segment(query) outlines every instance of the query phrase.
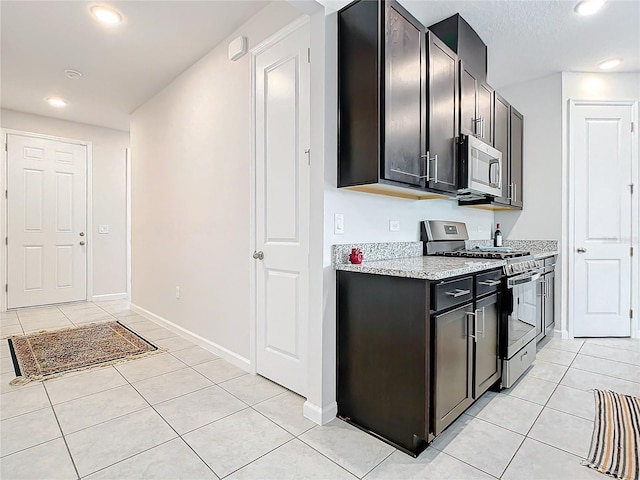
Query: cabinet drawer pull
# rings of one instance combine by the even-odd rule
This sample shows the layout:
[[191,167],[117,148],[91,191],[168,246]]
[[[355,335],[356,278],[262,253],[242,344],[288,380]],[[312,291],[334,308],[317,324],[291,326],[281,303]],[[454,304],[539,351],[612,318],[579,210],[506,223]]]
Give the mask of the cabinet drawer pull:
[[482,285],[489,286],[496,286],[500,284],[502,282],[499,280],[487,280],[485,281],[478,282]]
[[445,292],[446,295],[451,296],[455,298],[466,295],[471,293],[471,291],[470,290],[456,289],[455,292]]

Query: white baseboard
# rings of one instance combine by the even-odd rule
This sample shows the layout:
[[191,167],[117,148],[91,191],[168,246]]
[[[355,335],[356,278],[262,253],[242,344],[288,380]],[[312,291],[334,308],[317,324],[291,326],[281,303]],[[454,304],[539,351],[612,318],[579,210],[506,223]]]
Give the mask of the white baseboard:
[[570,339],[570,338],[568,330],[556,330],[556,332],[559,332],[561,336],[562,339]]
[[337,414],[337,403],[333,402],[323,408],[306,401],[303,406],[303,415],[307,418],[320,425],[323,425],[329,422],[335,418]]
[[219,356],[230,363],[250,373],[251,373],[250,361],[247,359],[217,344],[178,325],[135,304],[131,304],[131,310],[147,318],[157,324],[167,329],[209,351]]
[[102,301],[129,299],[128,293],[124,293],[95,295],[92,296],[91,301]]

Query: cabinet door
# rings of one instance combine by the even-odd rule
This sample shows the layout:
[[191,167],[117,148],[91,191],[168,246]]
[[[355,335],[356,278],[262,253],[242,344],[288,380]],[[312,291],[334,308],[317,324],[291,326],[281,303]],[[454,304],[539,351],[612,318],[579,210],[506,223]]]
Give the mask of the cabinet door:
[[477,99],[478,103],[477,112],[477,117],[479,121],[477,124],[477,138],[492,146],[493,144],[493,131],[494,115],[493,100],[494,90],[487,84],[478,82]]
[[469,303],[450,312],[433,316],[432,321],[434,325],[434,380],[433,384],[434,400],[434,434],[438,435],[463,412],[473,401],[473,374],[472,367],[473,345],[471,334],[472,323],[469,313],[473,305]]
[[474,74],[465,67],[464,63],[460,62],[460,133],[475,136],[477,131],[476,113],[477,97],[476,99],[477,87],[477,80]]
[[427,34],[429,48],[428,53],[428,130],[429,180],[428,187],[433,190],[449,192],[454,192],[458,189],[457,146],[456,139],[458,132],[458,112],[457,99],[458,65],[457,55],[433,34]]
[[475,381],[474,398],[477,398],[496,382],[500,378],[501,372],[501,361],[499,356],[498,343],[499,334],[498,330],[499,326],[499,311],[498,294],[494,294],[477,302],[475,320]]
[[495,199],[495,203],[510,205],[509,166],[510,162],[509,159],[510,155],[509,148],[509,130],[510,108],[509,103],[496,93],[494,96],[494,147],[502,153],[502,168],[501,172],[502,188],[502,196]]
[[387,2],[385,6],[385,39],[384,48],[385,54],[384,119],[384,178],[413,185],[426,186],[426,160],[423,156],[425,141],[425,68],[424,27],[395,2]]
[[511,193],[512,198],[511,205],[517,207],[523,208],[523,139],[523,116],[516,110],[510,106],[510,160],[511,168],[510,173]]

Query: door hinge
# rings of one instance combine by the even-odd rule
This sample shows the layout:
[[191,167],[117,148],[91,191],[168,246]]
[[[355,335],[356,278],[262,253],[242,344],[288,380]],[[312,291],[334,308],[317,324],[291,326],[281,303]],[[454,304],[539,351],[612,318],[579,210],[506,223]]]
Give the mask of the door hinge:
[[634,122],[631,122],[631,133],[634,133]]
[[629,311],[629,318],[632,319],[633,319],[633,311],[631,308]]
[[310,48],[308,48],[307,51],[307,58],[309,64],[310,62]]
[[634,192],[634,184],[632,183],[633,184],[629,184],[630,191],[630,195],[631,193],[633,196]]
[[8,199],[8,190],[9,189],[5,190],[5,199]]
[[310,167],[310,149],[305,149],[305,153],[307,156],[308,164]]
[[5,284],[5,292],[8,292],[8,284]]
[[5,245],[8,245],[8,237],[5,237]]
[[634,247],[630,247],[630,256],[633,256],[634,254]]

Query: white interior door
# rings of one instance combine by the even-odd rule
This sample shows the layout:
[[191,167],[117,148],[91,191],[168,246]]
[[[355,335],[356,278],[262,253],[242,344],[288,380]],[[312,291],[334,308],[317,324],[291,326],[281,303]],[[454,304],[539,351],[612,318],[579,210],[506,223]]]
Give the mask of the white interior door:
[[300,394],[305,395],[307,382],[306,339],[308,311],[309,255],[309,175],[308,152],[310,137],[309,65],[307,55],[309,44],[309,25],[305,24],[256,56],[256,219],[256,250],[263,253],[256,260],[256,368],[258,373]]
[[86,300],[86,189],[87,151],[86,146],[34,137],[12,134],[7,134],[8,191],[7,206],[8,271],[7,304],[9,308],[32,306],[82,300]]
[[574,104],[571,110],[571,133],[570,154],[572,159],[574,202],[574,250],[573,300],[574,336],[579,337],[604,336],[629,336],[631,332],[630,314],[632,285],[631,268],[632,195],[630,186],[632,177],[632,134],[631,125],[633,112],[631,105]]

